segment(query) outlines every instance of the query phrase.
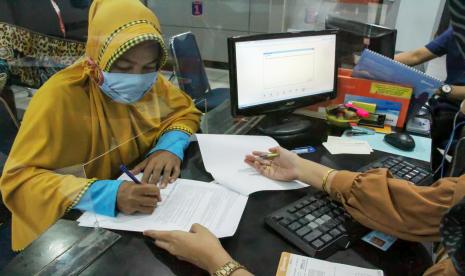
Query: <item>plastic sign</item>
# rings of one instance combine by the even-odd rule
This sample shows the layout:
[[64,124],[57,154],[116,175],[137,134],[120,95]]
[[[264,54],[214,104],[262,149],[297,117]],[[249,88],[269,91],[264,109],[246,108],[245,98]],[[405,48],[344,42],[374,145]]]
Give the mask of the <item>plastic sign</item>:
[[202,1],[198,0],[197,0],[193,2],[192,3],[192,15],[195,16],[202,16],[203,14],[203,6]]

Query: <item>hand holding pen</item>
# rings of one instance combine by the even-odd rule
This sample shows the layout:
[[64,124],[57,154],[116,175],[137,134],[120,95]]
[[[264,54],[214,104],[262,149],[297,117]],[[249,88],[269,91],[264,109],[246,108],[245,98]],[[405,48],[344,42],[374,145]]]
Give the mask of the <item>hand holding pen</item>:
[[263,152],[255,151],[251,154],[246,156],[245,162],[251,166],[261,174],[267,177],[275,180],[284,181],[290,181],[298,179],[297,170],[297,165],[298,167],[300,157],[299,157],[294,153],[283,148],[279,147],[269,148],[269,152]]
[[157,185],[142,183],[122,164],[120,167],[121,172],[127,175],[132,181],[123,181],[118,188],[116,204],[118,211],[122,212],[126,214],[132,214],[136,212],[146,213],[148,214],[152,213],[157,205],[157,203],[161,201],[160,191]]

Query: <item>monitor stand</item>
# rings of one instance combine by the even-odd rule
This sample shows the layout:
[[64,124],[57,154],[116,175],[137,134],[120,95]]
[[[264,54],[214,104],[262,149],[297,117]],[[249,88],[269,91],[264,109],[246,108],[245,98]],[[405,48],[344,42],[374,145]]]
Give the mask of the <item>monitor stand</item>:
[[307,136],[310,132],[312,128],[312,124],[311,120],[307,117],[302,115],[292,114],[292,111],[288,112],[276,112],[268,114],[260,123],[257,128],[260,133],[275,138],[278,142],[288,144],[293,142],[293,140],[298,140],[303,136]]

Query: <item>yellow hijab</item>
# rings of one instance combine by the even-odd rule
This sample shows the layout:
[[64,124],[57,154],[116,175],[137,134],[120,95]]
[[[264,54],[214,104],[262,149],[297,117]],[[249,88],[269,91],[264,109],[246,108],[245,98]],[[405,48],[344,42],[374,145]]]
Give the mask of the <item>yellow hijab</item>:
[[88,187],[97,179],[112,179],[120,174],[118,169],[120,164],[133,164],[141,159],[153,145],[163,132],[176,129],[191,133],[198,130],[200,114],[188,96],[159,75],[158,80],[150,91],[137,103],[130,105],[115,103],[101,92],[98,84],[101,80],[100,69],[108,71],[114,61],[126,51],[138,43],[149,40],[157,41],[162,48],[161,61],[162,65],[166,61],[167,53],[161,35],[159,22],[153,13],[137,0],[94,0],[89,13],[89,27],[86,48],[86,56],[71,66],[56,74],[39,89],[32,99],[4,169],[0,184],[1,191],[6,205],[12,213],[12,250],[21,250],[27,246],[66,212],[75,206]]

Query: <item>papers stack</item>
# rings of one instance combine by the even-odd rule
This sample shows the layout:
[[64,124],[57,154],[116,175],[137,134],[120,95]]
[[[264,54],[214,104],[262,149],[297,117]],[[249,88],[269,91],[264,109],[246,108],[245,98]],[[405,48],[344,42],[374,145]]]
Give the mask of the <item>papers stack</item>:
[[331,154],[370,154],[373,150],[367,141],[357,140],[348,138],[329,136],[327,142],[324,142],[323,145]]
[[[231,236],[235,233],[246,205],[249,194],[259,191],[270,190],[286,190],[307,187],[302,183],[295,181],[288,182],[276,181],[266,178],[258,173],[244,162],[245,155],[250,153],[254,150],[266,151],[270,148],[278,146],[277,142],[270,137],[262,136],[218,135],[202,135],[198,134],[197,137],[206,170],[213,175],[216,181],[209,183],[184,179],[179,179],[161,191],[162,200],[152,214],[141,214],[127,215],[120,213],[115,217],[109,217],[86,211],[78,220],[80,226],[105,228],[129,231],[160,230],[179,230],[188,231],[195,222],[207,226],[218,238]],[[118,179],[125,180],[130,180],[125,174]],[[140,181],[142,173],[136,176]]]
[[[78,220],[80,226],[91,227],[100,227],[110,229],[141,232],[145,230],[176,230],[189,231],[191,227],[194,223],[199,223],[210,229],[218,238],[231,236],[235,233],[246,205],[248,197],[235,192],[216,184],[184,179],[178,179],[175,183],[169,184],[166,188],[161,190],[161,194],[162,200],[152,214],[139,214],[127,215],[120,213],[115,217],[110,217],[96,214],[93,212],[85,212]],[[142,173],[136,177],[141,180]],[[119,179],[127,180],[125,176]]]

